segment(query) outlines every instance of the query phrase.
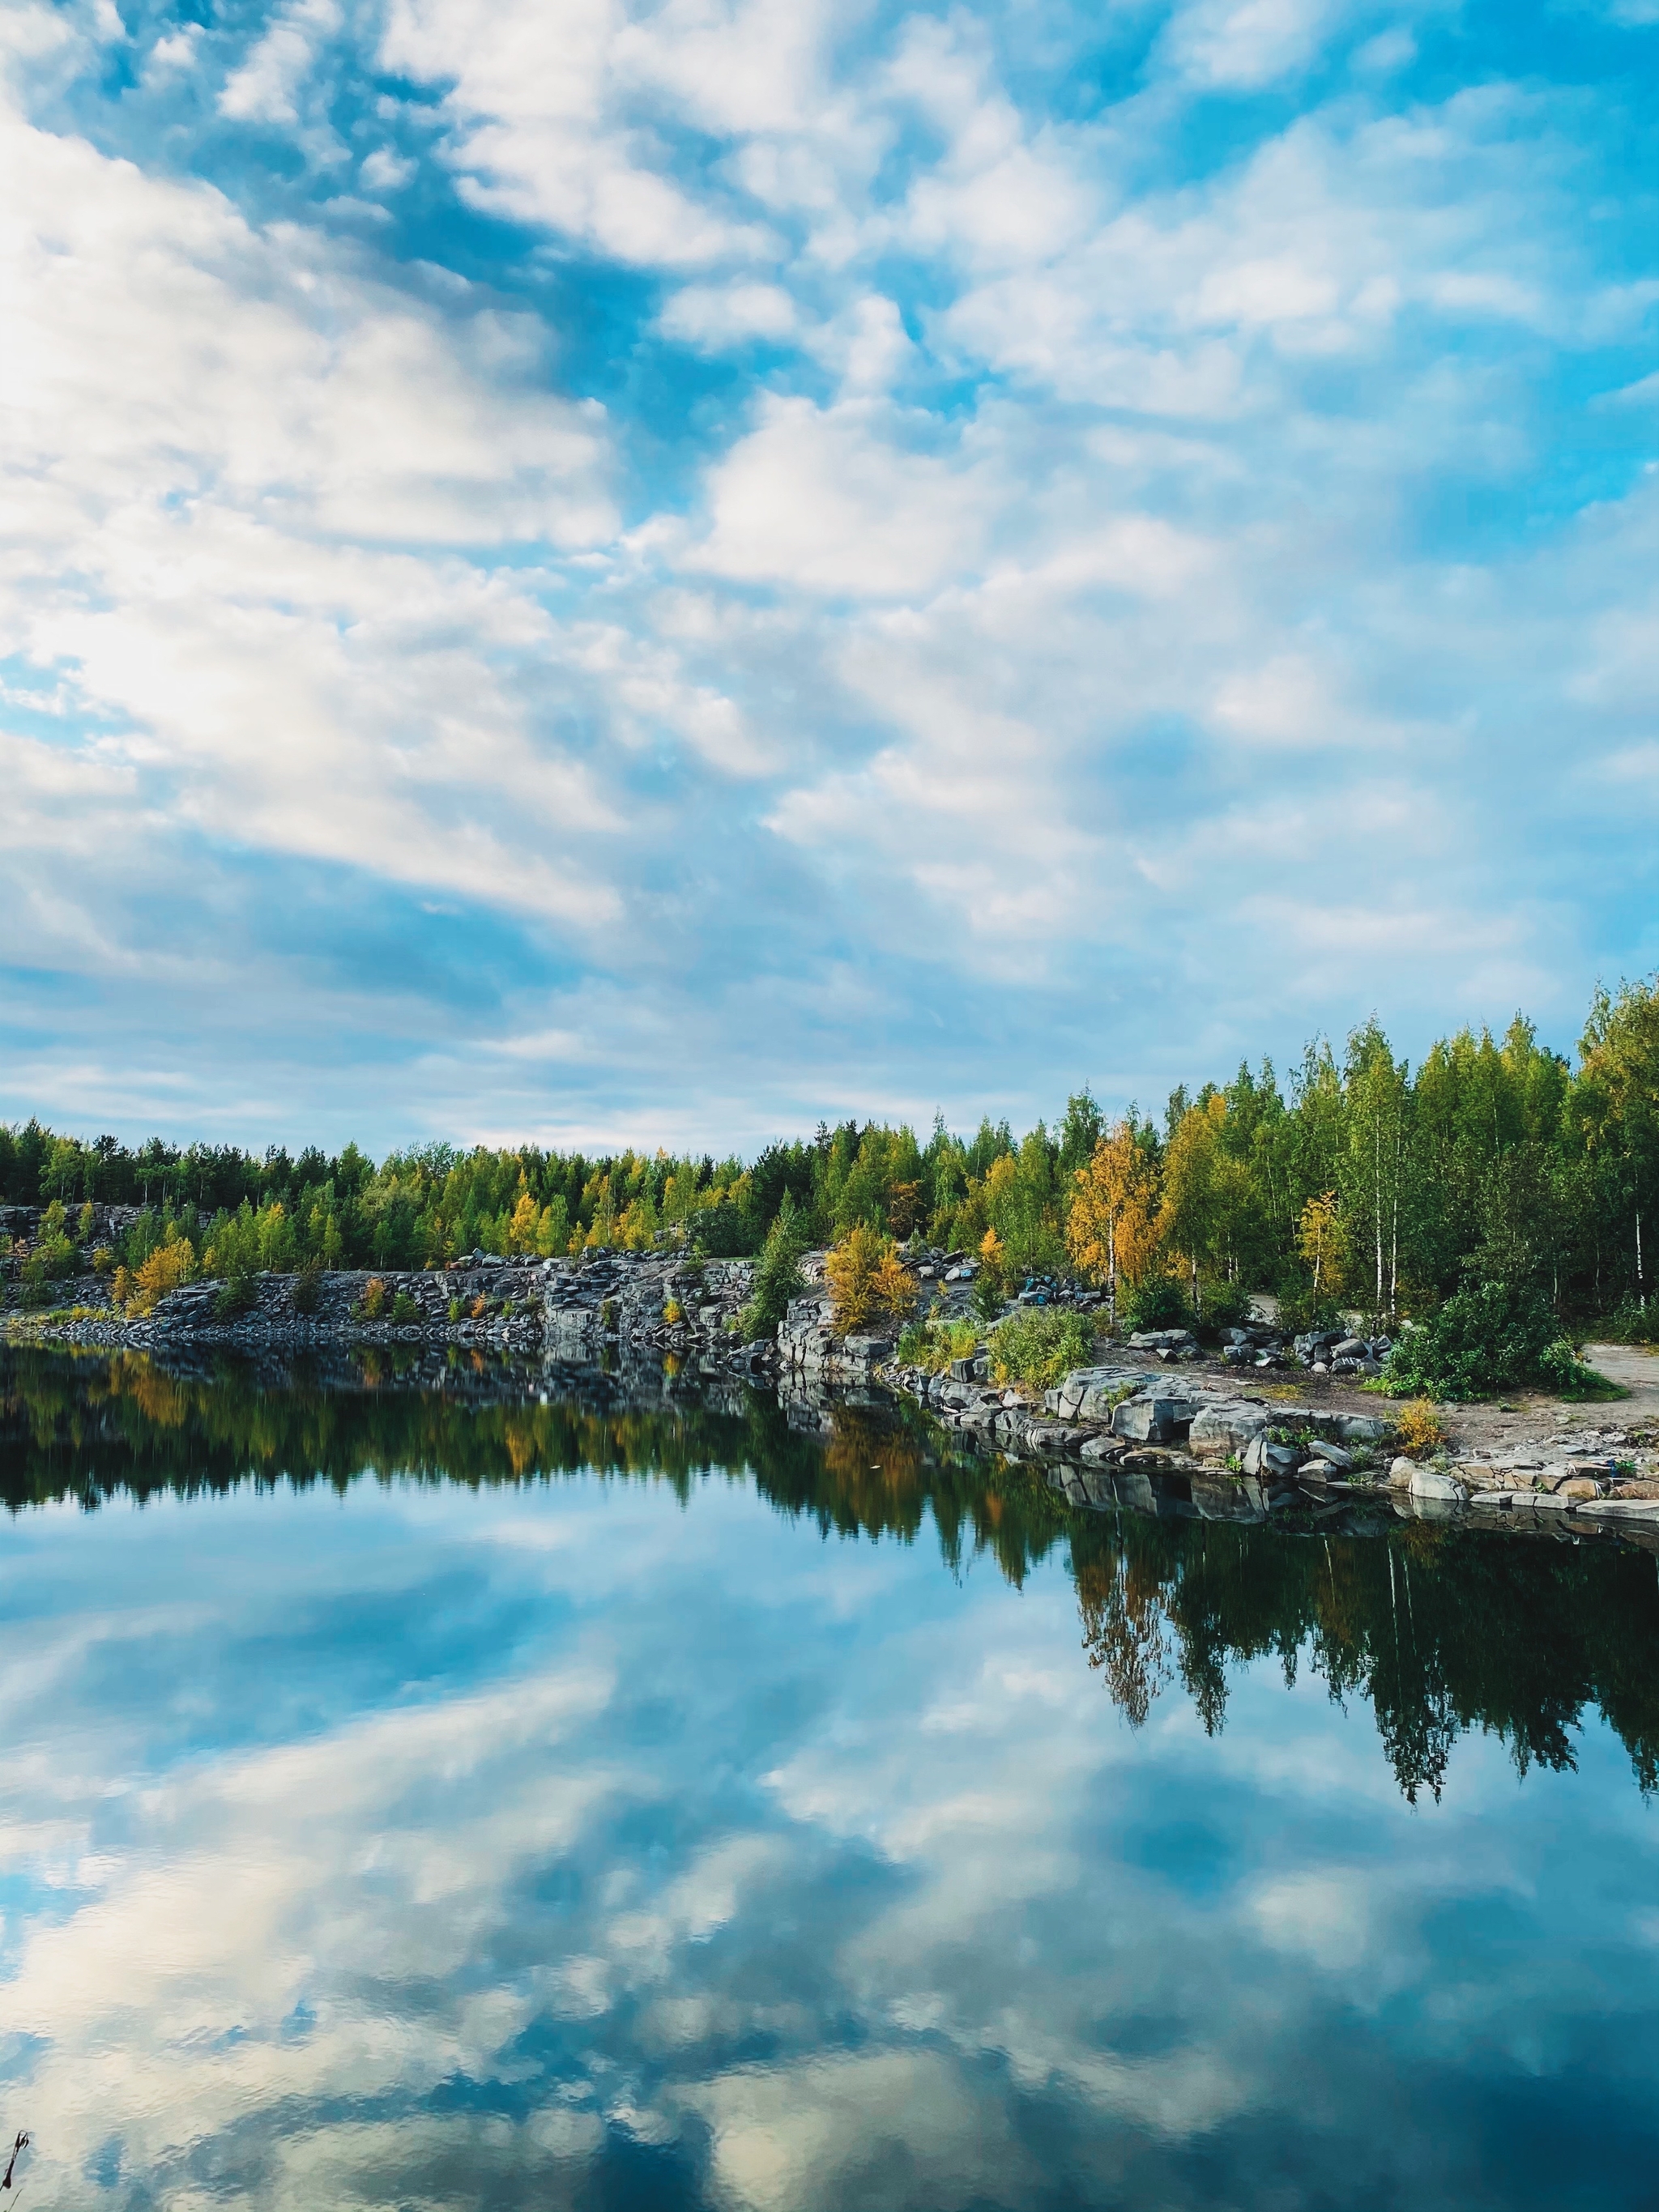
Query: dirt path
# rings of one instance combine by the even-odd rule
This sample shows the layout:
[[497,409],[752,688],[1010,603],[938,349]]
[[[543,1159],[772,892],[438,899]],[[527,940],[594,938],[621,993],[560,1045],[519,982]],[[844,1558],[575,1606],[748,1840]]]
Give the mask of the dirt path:
[[1629,1423],[1659,1419],[1659,1354],[1644,1346],[1612,1344],[1587,1344],[1583,1355],[1590,1365],[1631,1394],[1618,1405]]

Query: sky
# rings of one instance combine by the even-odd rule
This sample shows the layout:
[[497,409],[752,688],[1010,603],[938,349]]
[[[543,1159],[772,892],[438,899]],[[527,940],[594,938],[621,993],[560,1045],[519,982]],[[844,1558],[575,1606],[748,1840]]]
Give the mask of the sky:
[[1659,967],[1659,0],[1019,0],[918,8],[860,0],[18,1],[0,26],[0,1117],[179,1139],[757,1144],[843,1114],[1029,1122],[1085,1081],[1112,1108],[1379,1017],[1401,1050],[1522,1008],[1570,1049],[1594,984]]

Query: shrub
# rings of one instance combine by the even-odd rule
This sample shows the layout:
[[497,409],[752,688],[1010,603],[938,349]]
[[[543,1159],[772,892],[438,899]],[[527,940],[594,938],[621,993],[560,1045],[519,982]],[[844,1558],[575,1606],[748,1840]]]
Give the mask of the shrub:
[[756,1254],[759,1240],[753,1218],[741,1206],[724,1196],[713,1206],[699,1209],[691,1223],[691,1234],[698,1251],[706,1257],[720,1258],[747,1257]]
[[857,1224],[828,1256],[826,1269],[836,1327],[843,1334],[860,1327],[879,1309],[899,1317],[915,1308],[915,1281],[898,1259],[895,1242],[864,1224]]
[[190,1239],[179,1237],[155,1248],[137,1272],[130,1309],[143,1315],[151,1311],[161,1297],[193,1278],[196,1266],[196,1254]]
[[131,1272],[124,1264],[116,1267],[112,1285],[112,1302],[118,1307],[125,1308],[134,1291],[134,1280]]
[[301,1271],[295,1282],[293,1301],[295,1310],[303,1315],[313,1314],[319,1303],[322,1269],[318,1262],[311,1261]]
[[387,1287],[383,1279],[371,1276],[364,1287],[357,1310],[357,1318],[370,1322],[380,1321],[385,1313],[387,1302]]
[[1559,1328],[1541,1291],[1525,1285],[1480,1281],[1465,1285],[1421,1324],[1407,1329],[1396,1342],[1385,1369],[1384,1384],[1392,1394],[1461,1401],[1536,1379],[1546,1351],[1559,1340]]
[[1578,1348],[1565,1337],[1547,1346],[1539,1361],[1539,1379],[1564,1401],[1601,1400],[1622,1397],[1627,1393],[1583,1360]]
[[1204,1286],[1202,1302],[1202,1325],[1207,1333],[1248,1323],[1251,1315],[1251,1297],[1241,1280],[1219,1280]]
[[1644,1306],[1634,1297],[1626,1297],[1601,1326],[1607,1338],[1614,1341],[1639,1345],[1659,1343],[1659,1298],[1650,1299]]
[[115,1265],[115,1255],[112,1248],[106,1245],[96,1248],[92,1253],[91,1262],[94,1273],[100,1277],[108,1273]]
[[448,1300],[447,1311],[447,1318],[452,1324],[459,1322],[462,1319],[464,1311],[462,1301],[459,1296],[453,1296]]
[[393,1298],[390,1316],[395,1323],[406,1324],[416,1322],[420,1319],[421,1309],[416,1299],[407,1291],[400,1290]]
[[1161,1274],[1150,1275],[1130,1287],[1121,1307],[1125,1325],[1133,1332],[1194,1328],[1194,1317],[1185,1291],[1175,1277]]
[[1315,1291],[1310,1280],[1299,1275],[1280,1282],[1277,1326],[1289,1335],[1345,1328],[1344,1316],[1333,1297]]
[[918,1287],[915,1278],[903,1264],[895,1248],[890,1244],[875,1272],[872,1285],[876,1301],[896,1319],[913,1315],[917,1303]]
[[665,1324],[671,1328],[679,1326],[684,1319],[684,1310],[677,1298],[671,1295],[665,1302],[662,1317]]
[[942,1372],[954,1359],[970,1358],[976,1353],[980,1340],[975,1324],[969,1321],[931,1321],[909,1322],[899,1336],[896,1356],[901,1364],[920,1367],[934,1373]]
[[1006,1300],[1006,1291],[1000,1273],[983,1266],[974,1279],[970,1293],[970,1301],[976,1315],[983,1324],[994,1323],[1001,1314]]
[[1036,1390],[1053,1386],[1069,1370],[1088,1364],[1093,1352],[1093,1334],[1081,1316],[1073,1312],[1050,1308],[1030,1308],[1008,1317],[994,1329],[988,1340],[994,1376],[1001,1383],[1017,1380]]
[[805,1285],[798,1263],[805,1247],[805,1224],[787,1191],[769,1231],[756,1271],[751,1294],[740,1318],[746,1341],[775,1334],[792,1299],[800,1295]]
[[487,1298],[481,1293],[474,1297],[467,1309],[468,1316],[474,1320],[482,1319],[485,1315],[488,1309]]
[[220,1320],[230,1320],[248,1310],[255,1301],[251,1277],[238,1274],[227,1280],[218,1292],[215,1300],[215,1314]]
[[1433,1404],[1426,1398],[1417,1398],[1401,1407],[1395,1425],[1400,1450],[1413,1459],[1432,1454],[1445,1443],[1445,1431]]

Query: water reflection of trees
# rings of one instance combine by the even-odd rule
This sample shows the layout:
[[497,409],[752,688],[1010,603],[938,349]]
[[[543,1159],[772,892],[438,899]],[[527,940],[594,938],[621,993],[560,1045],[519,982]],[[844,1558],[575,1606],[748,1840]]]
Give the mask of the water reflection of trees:
[[1340,1700],[1360,1696],[1372,1705],[1388,1758],[1407,1796],[1440,1790],[1454,1742],[1474,1728],[1500,1736],[1522,1775],[1534,1765],[1562,1771],[1575,1766],[1572,1729],[1599,1709],[1626,1746],[1643,1790],[1659,1788],[1659,1581],[1652,1558],[1603,1543],[1582,1547],[1519,1534],[1468,1534],[1427,1522],[1407,1523],[1389,1538],[1297,1537],[1273,1528],[1122,1515],[1082,1518],[1071,1532],[1073,1560],[1089,1660],[1133,1725],[1177,1677],[1210,1733],[1224,1724],[1229,1668],[1242,1662],[1276,1656],[1289,1684],[1307,1664]]
[[1659,1787],[1659,1582],[1652,1559],[1630,1551],[1407,1523],[1385,1540],[1205,1522],[1071,1512],[1037,1476],[959,1452],[911,1409],[837,1408],[829,1434],[796,1431],[772,1397],[757,1391],[724,1409],[689,1398],[648,1404],[570,1395],[479,1403],[448,1392],[296,1385],[261,1390],[237,1376],[184,1380],[131,1354],[74,1361],[20,1353],[0,1366],[0,1498],[12,1509],[53,1498],[220,1492],[240,1484],[349,1486],[362,1480],[530,1486],[581,1474],[666,1485],[683,1500],[703,1480],[748,1481],[778,1510],[835,1534],[916,1540],[929,1520],[951,1569],[985,1554],[1016,1584],[1062,1540],[1068,1544],[1089,1661],[1129,1722],[1137,1727],[1178,1681],[1211,1734],[1224,1724],[1230,1669],[1274,1656],[1290,1683],[1309,1665],[1337,1698],[1370,1701],[1393,1770],[1407,1797],[1440,1790],[1454,1743],[1474,1728],[1500,1735],[1521,1770],[1573,1766],[1573,1729],[1599,1709],[1627,1748],[1643,1789]]

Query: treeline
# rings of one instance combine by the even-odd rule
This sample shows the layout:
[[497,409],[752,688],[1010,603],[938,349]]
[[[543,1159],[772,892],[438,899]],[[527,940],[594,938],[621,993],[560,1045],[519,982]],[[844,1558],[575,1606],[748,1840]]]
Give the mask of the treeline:
[[135,1151],[105,1135],[88,1144],[38,1123],[0,1130],[0,1199],[59,1206],[53,1229],[67,1239],[89,1203],[143,1209],[112,1258],[135,1272],[158,1246],[190,1242],[192,1264],[234,1274],[252,1267],[429,1267],[471,1249],[549,1255],[684,1238],[712,1257],[756,1253],[785,1210],[800,1238],[829,1243],[857,1226],[975,1253],[999,1281],[1076,1271],[1103,1285],[1177,1282],[1200,1310],[1228,1289],[1278,1291],[1293,1313],[1354,1305],[1382,1315],[1425,1313],[1468,1279],[1531,1283],[1559,1313],[1646,1306],[1659,1183],[1659,989],[1643,983],[1596,994],[1574,1061],[1550,1050],[1519,1015],[1501,1038],[1464,1030],[1409,1066],[1374,1020],[1354,1030],[1341,1054],[1319,1041],[1282,1082],[1270,1062],[1170,1098],[1160,1117],[1131,1111],[1109,1123],[1086,1089],[1023,1137],[988,1118],[973,1136],[852,1121],[763,1150],[755,1159],[417,1147],[375,1163],[352,1144],[337,1155],[149,1143]]

